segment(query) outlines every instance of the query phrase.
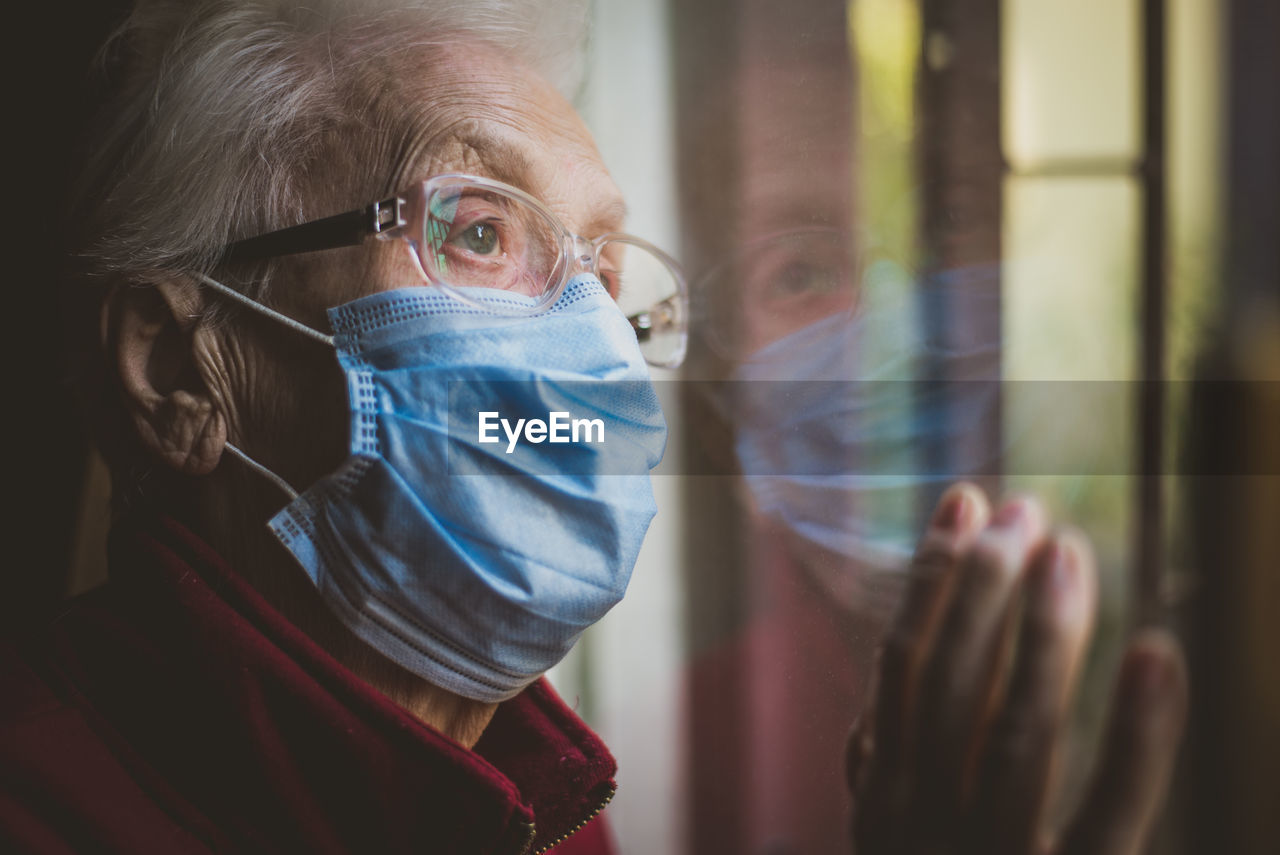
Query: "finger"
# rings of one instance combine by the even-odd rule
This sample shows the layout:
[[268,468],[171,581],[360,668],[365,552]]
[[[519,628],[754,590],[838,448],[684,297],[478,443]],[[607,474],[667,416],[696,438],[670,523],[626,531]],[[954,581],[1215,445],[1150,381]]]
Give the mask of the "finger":
[[914,557],[908,586],[901,608],[882,649],[878,671],[874,740],[875,749],[866,780],[861,816],[871,816],[871,822],[886,830],[899,828],[910,792],[910,757],[914,750],[908,737],[913,731],[919,676],[946,606],[960,558],[987,524],[991,509],[980,488],[961,482],[948,489],[941,498]]
[[960,559],[987,523],[991,511],[983,493],[971,484],[957,483],[944,493],[913,558],[908,586],[901,608],[882,648],[878,678],[877,743],[885,761],[896,766],[905,747],[902,735],[913,706],[918,672],[935,635],[949,595]]
[[913,720],[920,669],[932,644],[961,557],[990,518],[990,508],[982,491],[968,483],[957,483],[943,494],[912,562],[911,575],[901,609],[882,647],[877,674],[877,690],[873,713],[875,722],[874,751],[867,774],[861,816],[871,815],[880,825],[891,826],[898,823],[908,791],[911,747],[905,736],[914,730],[908,723]]
[[989,526],[974,542],[957,573],[955,588],[920,686],[919,750],[915,758],[915,779],[919,782],[918,815],[912,824],[918,831],[953,839],[969,787],[968,780],[976,736],[993,693],[1013,595],[1024,567],[1045,536],[1045,514],[1036,501],[1021,496],[1004,503]]
[[1084,537],[1067,532],[1054,538],[1037,552],[1027,572],[1025,603],[1018,629],[1017,653],[1002,709],[983,746],[981,779],[972,816],[974,836],[980,841],[978,851],[993,853],[1021,853],[1035,851],[1041,839],[1041,824],[1050,795],[1060,730],[1066,716],[1091,629],[1096,602],[1096,573],[1091,551]]
[[1187,700],[1186,670],[1177,642],[1165,632],[1150,630],[1142,634],[1131,644],[1121,668],[1103,759],[1079,817],[1064,837],[1063,855],[1136,855],[1141,851],[1167,789],[1177,747],[1185,723]]

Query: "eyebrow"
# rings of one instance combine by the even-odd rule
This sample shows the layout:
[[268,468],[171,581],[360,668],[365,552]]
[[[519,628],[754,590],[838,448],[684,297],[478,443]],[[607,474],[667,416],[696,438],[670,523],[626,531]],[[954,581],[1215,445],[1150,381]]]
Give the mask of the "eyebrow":
[[478,129],[474,129],[457,137],[457,141],[477,154],[490,173],[489,177],[519,187],[527,192],[532,192],[527,180],[534,170],[533,165],[527,154],[497,134]]
[[598,232],[588,236],[593,238],[610,231],[620,231],[624,228],[629,216],[629,209],[624,199],[620,196],[610,196],[608,201],[596,207],[589,223],[589,231]]
[[[528,181],[535,171],[533,163],[525,153],[500,135],[480,129],[474,129],[459,137],[459,141],[478,155],[492,178],[517,187],[533,195],[538,196]],[[588,218],[581,226],[587,233],[584,237],[593,238],[603,233],[622,230],[629,215],[628,205],[620,195],[611,193],[602,201],[594,200]]]
[[[357,245],[370,235],[379,232],[399,218],[400,199],[394,197],[353,210],[233,242],[223,247],[222,262],[245,262],[286,255]],[[533,163],[523,152],[498,135],[477,130],[457,137],[457,141],[477,154],[492,178],[517,187],[535,196],[527,179],[534,171]],[[583,227],[585,238],[593,239],[605,233],[621,230],[627,215],[626,203],[619,195],[609,194],[605,201],[596,204]]]

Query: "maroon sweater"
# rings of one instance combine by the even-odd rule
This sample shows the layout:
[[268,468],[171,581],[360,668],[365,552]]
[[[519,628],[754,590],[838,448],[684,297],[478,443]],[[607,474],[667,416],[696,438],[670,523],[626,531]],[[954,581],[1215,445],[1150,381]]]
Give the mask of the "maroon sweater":
[[111,549],[111,583],[70,603],[42,638],[17,646],[0,646],[0,851],[47,853],[365,852],[374,853],[535,853],[571,834],[554,852],[565,855],[612,852],[603,820],[589,822],[614,793],[615,762],[599,739],[540,681],[500,708],[473,751],[417,721],[340,665],[270,607],[204,543],[173,520],[159,519],[116,530]]

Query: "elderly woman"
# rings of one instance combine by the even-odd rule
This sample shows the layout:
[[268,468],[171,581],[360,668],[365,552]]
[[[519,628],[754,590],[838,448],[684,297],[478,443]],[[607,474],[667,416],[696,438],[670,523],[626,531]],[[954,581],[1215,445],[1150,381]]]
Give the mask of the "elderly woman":
[[[6,664],[0,840],[22,852],[421,851],[447,853],[607,852],[611,843],[597,815],[613,795],[615,765],[606,748],[540,677],[622,594],[654,507],[647,474],[662,455],[666,429],[644,363],[676,365],[683,354],[684,284],[667,254],[624,231],[625,206],[580,118],[544,76],[546,61],[483,3],[174,2],[141,3],[113,42],[108,105],[98,123],[76,213],[81,261],[67,298],[81,381],[123,512],[111,539],[111,583],[68,607],[27,662]],[[992,512],[981,492],[962,484],[943,497],[917,555],[917,574],[883,655],[875,713],[856,730],[848,755],[858,852],[1040,852],[1054,748],[1092,620],[1095,580],[1087,542],[1052,531],[1036,502],[1016,498]],[[1158,804],[1181,723],[1183,687],[1177,650],[1154,635],[1135,643],[1122,676],[1113,742],[1096,788],[1063,844],[1070,853],[1137,853]],[[553,448],[557,413],[567,414],[564,448]]]

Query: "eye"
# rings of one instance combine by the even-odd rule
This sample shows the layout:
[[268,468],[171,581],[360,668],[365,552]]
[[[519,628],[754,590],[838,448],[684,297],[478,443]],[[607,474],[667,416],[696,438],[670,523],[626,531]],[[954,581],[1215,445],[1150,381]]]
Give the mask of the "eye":
[[502,249],[498,229],[493,223],[486,221],[478,221],[466,225],[461,231],[450,238],[451,242],[476,255],[485,256],[493,256],[500,255]]
[[776,298],[787,298],[808,295],[825,295],[837,290],[840,284],[840,272],[829,267],[804,261],[794,261],[770,277],[767,286],[767,295]]

